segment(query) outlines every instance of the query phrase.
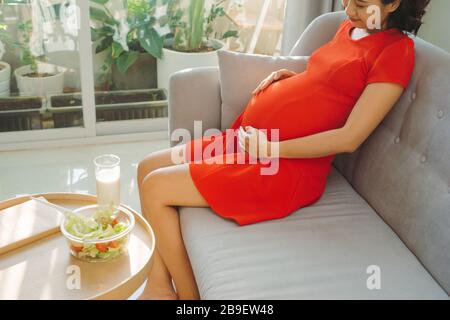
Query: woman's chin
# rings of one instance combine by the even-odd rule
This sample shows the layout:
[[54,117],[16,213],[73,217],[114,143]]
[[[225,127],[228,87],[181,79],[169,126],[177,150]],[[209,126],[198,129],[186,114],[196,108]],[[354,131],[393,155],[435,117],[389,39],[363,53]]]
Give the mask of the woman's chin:
[[357,28],[365,29],[366,27],[365,23],[361,20],[351,20],[350,18],[350,21],[352,25],[352,27]]

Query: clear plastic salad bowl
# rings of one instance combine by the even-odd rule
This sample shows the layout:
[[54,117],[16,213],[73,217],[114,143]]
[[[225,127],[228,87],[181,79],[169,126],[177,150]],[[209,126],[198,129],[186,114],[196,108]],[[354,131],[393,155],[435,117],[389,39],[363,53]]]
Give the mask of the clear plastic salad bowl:
[[108,206],[95,204],[78,208],[70,212],[66,212],[60,227],[62,233],[65,237],[71,254],[78,259],[91,262],[108,261],[120,256],[127,251],[130,234],[135,224],[135,220],[134,216],[129,210],[122,206]]

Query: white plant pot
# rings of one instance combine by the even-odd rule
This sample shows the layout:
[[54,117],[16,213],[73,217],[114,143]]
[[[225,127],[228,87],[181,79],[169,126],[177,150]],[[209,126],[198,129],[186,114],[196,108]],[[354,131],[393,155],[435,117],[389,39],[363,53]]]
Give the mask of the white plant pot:
[[[217,50],[206,52],[192,53],[175,51],[163,47],[163,54],[162,59],[157,59],[157,76],[158,88],[163,88],[167,90],[169,89],[169,80],[171,75],[176,72],[185,69],[190,68],[212,66],[218,66],[218,59]],[[213,39],[210,41],[214,42],[219,49],[224,48],[224,43],[219,40]]]
[[68,68],[46,63],[38,63],[38,73],[49,73],[54,74],[53,76],[36,78],[24,76],[24,75],[32,72],[30,65],[20,67],[16,69],[14,73],[16,77],[20,95],[28,95],[41,96],[49,94],[63,93],[64,85],[64,74]]
[[11,68],[9,64],[5,62],[1,61],[0,60],[0,65],[4,66],[2,67],[4,68],[0,70],[0,97],[5,97],[10,95],[10,86]]

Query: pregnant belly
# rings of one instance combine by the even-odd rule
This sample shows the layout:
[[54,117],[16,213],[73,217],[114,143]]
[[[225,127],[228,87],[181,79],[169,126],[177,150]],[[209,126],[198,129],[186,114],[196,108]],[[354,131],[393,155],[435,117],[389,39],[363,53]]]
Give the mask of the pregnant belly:
[[339,101],[336,99],[330,99],[330,95],[324,92],[325,88],[319,84],[306,81],[307,79],[300,74],[293,77],[282,80],[274,83],[265,90],[257,95],[252,97],[247,106],[243,117],[242,126],[249,125],[259,129],[267,129],[269,140],[271,140],[271,130],[278,130],[279,138],[280,141],[309,135],[320,132],[337,128],[343,125],[349,114],[348,105],[349,101]]

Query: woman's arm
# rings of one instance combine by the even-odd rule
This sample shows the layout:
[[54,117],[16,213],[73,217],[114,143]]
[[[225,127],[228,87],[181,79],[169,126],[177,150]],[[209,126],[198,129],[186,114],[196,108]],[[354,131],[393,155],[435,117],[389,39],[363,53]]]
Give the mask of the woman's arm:
[[395,104],[403,92],[403,87],[395,83],[372,83],[367,85],[357,102],[347,120],[346,124],[341,128],[322,132],[304,137],[276,142],[269,142],[269,157],[276,157],[276,147],[274,144],[278,143],[279,158],[305,158],[322,157],[339,153],[355,151],[379,125]]

